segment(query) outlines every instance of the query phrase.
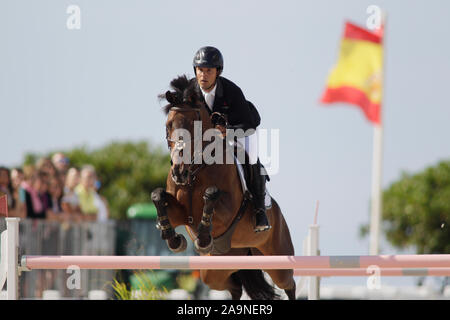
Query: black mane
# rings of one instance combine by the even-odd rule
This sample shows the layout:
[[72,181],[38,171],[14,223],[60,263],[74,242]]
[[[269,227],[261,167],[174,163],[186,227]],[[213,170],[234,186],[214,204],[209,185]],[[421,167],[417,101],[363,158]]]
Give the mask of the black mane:
[[168,114],[172,107],[189,108],[198,108],[201,106],[202,100],[200,95],[196,88],[194,79],[188,79],[185,75],[181,75],[174,79],[170,83],[170,87],[175,91],[167,91],[166,93],[158,95],[159,100],[166,100],[170,103],[163,107],[163,109],[166,115]]

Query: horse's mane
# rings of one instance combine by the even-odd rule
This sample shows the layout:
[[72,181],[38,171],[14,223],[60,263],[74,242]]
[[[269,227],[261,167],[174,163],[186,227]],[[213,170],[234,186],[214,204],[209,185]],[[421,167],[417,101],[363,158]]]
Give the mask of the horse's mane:
[[202,101],[198,91],[196,89],[195,82],[185,76],[187,75],[182,75],[173,79],[170,83],[170,87],[175,91],[170,91],[170,90],[163,94],[158,95],[159,100],[166,100],[170,103],[162,107],[166,115],[168,114],[172,107],[199,108],[201,105]]

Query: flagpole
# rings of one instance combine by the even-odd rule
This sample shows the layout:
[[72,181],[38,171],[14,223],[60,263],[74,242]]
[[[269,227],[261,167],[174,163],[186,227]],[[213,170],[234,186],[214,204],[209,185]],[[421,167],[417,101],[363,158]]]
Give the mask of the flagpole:
[[375,125],[373,135],[373,149],[372,172],[371,214],[370,231],[370,246],[369,255],[379,255],[380,230],[382,206],[381,178],[382,174],[382,161],[383,139],[383,127],[382,123],[378,125]]
[[[381,109],[385,106],[380,100],[380,109],[379,114],[380,120],[380,124],[375,124],[373,134],[373,148],[372,171],[372,181],[371,204],[370,233],[370,240],[369,255],[378,255],[379,251],[382,216],[382,171],[383,149],[383,124],[384,122],[382,118],[383,113]],[[385,49],[385,34],[384,30],[386,23],[386,12],[382,12],[383,40],[383,56]],[[384,88],[385,62],[383,57],[382,82],[382,92],[384,95]]]

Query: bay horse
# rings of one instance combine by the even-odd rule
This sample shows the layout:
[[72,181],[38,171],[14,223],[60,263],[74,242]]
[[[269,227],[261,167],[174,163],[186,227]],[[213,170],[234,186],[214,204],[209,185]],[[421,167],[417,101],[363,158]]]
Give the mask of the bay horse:
[[[278,204],[272,197],[272,207],[266,211],[272,228],[259,234],[254,232],[253,204],[249,201],[241,188],[236,164],[207,163],[194,161],[194,157],[203,156],[195,151],[190,139],[172,139],[174,131],[182,129],[194,136],[194,121],[201,121],[202,134],[209,129],[214,129],[210,114],[195,84],[195,79],[190,80],[185,76],[179,76],[170,82],[172,90],[158,96],[170,102],[163,108],[167,116],[166,127],[166,137],[171,156],[171,168],[166,181],[166,189],[158,188],[152,192],[151,197],[157,209],[157,226],[160,230],[162,239],[166,241],[170,250],[174,252],[183,252],[187,246],[186,238],[173,229],[184,224],[199,254],[204,255],[294,255],[294,249],[288,227]],[[251,299],[264,300],[280,299],[273,286],[266,281],[262,270],[200,270],[200,276],[203,282],[213,290],[229,290],[233,300],[241,298],[243,288]],[[295,284],[292,268],[282,270],[265,270],[277,286],[285,291],[289,299],[295,300]],[[228,234],[229,246],[221,252],[214,252],[215,241]],[[180,155],[190,150],[193,155],[189,161],[180,161]],[[201,141],[200,153],[204,152],[205,141]]]

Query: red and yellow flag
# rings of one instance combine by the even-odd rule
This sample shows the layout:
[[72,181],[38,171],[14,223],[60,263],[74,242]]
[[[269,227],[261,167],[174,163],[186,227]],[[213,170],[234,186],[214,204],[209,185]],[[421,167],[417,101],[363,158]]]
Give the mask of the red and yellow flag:
[[341,41],[340,50],[338,61],[329,76],[326,89],[320,101],[326,104],[340,102],[345,102],[359,106],[363,111],[367,119],[375,124],[380,124],[381,118],[382,84],[383,60],[383,27],[375,32],[372,32],[348,22],[345,24],[345,31]]

